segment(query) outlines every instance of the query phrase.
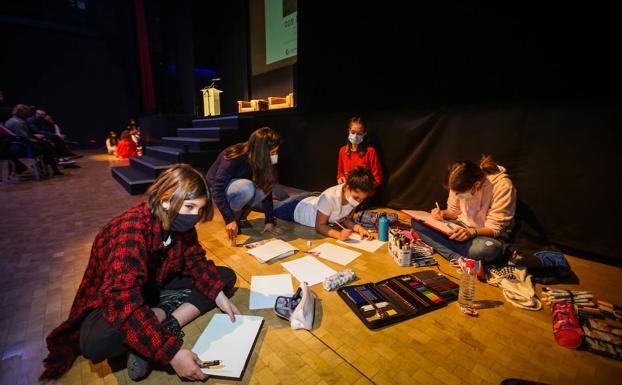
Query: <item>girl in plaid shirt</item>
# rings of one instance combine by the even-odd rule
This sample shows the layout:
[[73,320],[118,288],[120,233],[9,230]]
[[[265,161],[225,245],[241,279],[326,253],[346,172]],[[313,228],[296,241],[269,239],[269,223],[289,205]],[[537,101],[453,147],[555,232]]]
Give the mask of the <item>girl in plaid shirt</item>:
[[234,288],[236,277],[231,269],[216,266],[212,261],[205,258],[205,252],[199,243],[194,224],[211,219],[212,210],[207,184],[201,175],[188,165],[180,164],[172,167],[162,173],[146,193],[148,200],[134,206],[108,223],[95,238],[87,268],[75,298],[68,318],[47,337],[49,355],[44,361],[45,369],[40,379],[58,378],[70,369],[75,358],[80,354],[95,362],[128,353],[128,375],[135,380],[145,377],[149,373],[151,361],[170,365],[180,377],[192,380],[204,380],[208,377],[199,368],[200,361],[197,355],[182,347],[184,334],[180,329],[195,318],[216,306],[229,315],[233,322],[240,311],[225,295]]

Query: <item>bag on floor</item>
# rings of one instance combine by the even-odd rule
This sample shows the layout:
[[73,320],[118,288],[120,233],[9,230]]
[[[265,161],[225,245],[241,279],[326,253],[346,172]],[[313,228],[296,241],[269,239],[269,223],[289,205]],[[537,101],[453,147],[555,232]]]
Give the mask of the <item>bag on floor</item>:
[[281,296],[277,297],[275,304],[274,310],[277,316],[286,320],[290,321],[291,328],[295,330],[300,329],[304,329],[311,330],[314,322],[315,302],[315,296],[310,290],[307,283],[303,282],[297,290],[293,297]]

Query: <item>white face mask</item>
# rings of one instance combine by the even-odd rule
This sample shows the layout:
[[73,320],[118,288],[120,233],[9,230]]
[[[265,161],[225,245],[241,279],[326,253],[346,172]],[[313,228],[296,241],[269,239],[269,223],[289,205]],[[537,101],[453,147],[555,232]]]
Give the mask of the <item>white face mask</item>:
[[351,143],[357,145],[361,143],[363,141],[364,137],[363,135],[351,134],[353,133],[349,134],[348,138]]
[[276,155],[270,155],[271,163],[272,165],[277,164],[278,160],[278,154],[274,154]]
[[351,206],[356,207],[361,203],[355,199],[348,194],[346,196],[347,203],[348,202]]
[[473,198],[474,194],[473,193],[469,191],[469,192],[462,193],[456,194],[456,198],[465,200],[469,200],[469,199]]

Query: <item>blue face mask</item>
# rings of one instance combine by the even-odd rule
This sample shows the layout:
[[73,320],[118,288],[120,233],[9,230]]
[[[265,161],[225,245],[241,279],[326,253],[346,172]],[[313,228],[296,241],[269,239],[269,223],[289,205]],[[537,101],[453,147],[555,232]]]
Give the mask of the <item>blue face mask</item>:
[[186,232],[190,230],[195,226],[199,219],[199,215],[195,214],[178,214],[175,219],[171,225],[171,230],[175,232]]
[[364,137],[363,135],[351,134],[349,134],[348,138],[351,143],[357,145],[361,143],[363,141]]

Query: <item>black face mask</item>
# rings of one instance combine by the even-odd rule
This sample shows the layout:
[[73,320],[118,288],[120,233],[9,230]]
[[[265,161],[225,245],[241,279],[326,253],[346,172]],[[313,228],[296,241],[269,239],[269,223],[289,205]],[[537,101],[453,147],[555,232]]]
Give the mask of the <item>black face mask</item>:
[[199,219],[199,215],[193,214],[178,214],[175,219],[171,225],[171,230],[175,232],[186,232],[190,230],[195,226]]

